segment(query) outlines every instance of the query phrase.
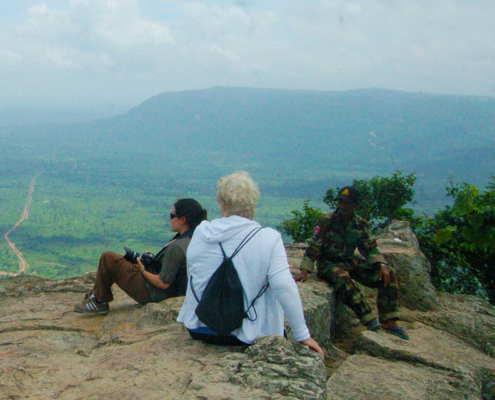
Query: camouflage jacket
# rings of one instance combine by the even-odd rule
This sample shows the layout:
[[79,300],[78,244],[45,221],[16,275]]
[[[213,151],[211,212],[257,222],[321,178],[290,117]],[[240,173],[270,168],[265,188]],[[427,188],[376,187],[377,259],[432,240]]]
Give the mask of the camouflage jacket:
[[313,272],[315,260],[319,271],[338,265],[348,269],[353,269],[358,265],[354,254],[356,249],[366,259],[368,266],[378,262],[385,262],[377,247],[377,242],[371,235],[370,225],[365,219],[360,217],[355,214],[346,227],[338,209],[320,218],[314,230],[315,234],[302,260],[300,268],[309,272]]

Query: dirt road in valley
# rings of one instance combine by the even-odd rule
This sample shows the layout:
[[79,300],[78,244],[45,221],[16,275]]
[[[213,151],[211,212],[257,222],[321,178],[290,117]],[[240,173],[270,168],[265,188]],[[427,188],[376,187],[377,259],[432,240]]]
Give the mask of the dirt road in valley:
[[9,246],[19,259],[19,272],[17,273],[6,272],[0,271],[0,275],[17,276],[24,272],[29,268],[29,264],[22,254],[17,248],[14,243],[10,240],[9,235],[14,231],[28,218],[29,210],[32,200],[33,195],[35,188],[35,183],[37,176],[35,176],[31,182],[27,200],[25,206],[21,219],[3,236],[7,242]]

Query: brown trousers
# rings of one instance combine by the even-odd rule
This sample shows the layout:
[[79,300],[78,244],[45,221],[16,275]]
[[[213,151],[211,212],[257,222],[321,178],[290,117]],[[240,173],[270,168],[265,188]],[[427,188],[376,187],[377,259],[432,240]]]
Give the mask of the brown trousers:
[[142,305],[151,302],[151,297],[146,285],[147,281],[142,275],[135,265],[125,259],[122,255],[112,252],[104,252],[100,258],[95,284],[93,288],[93,292],[96,298],[100,302],[111,302],[113,299],[111,288],[114,283],[118,285],[123,290],[132,298]]

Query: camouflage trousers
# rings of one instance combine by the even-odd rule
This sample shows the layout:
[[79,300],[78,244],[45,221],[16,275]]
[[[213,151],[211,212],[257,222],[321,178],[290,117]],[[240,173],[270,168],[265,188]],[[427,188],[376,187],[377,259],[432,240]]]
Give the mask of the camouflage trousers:
[[347,271],[335,265],[330,265],[325,268],[319,268],[318,272],[318,276],[322,279],[334,285],[338,298],[347,306],[352,309],[363,325],[369,322],[377,316],[371,308],[362,290],[355,282],[358,282],[365,286],[378,289],[377,304],[380,322],[384,322],[390,319],[395,320],[399,320],[399,314],[398,310],[399,304],[398,298],[399,294],[398,280],[394,270],[390,266],[388,269],[391,278],[388,286],[384,287],[384,281],[379,279],[380,267],[368,265],[361,267],[357,267],[351,271]]

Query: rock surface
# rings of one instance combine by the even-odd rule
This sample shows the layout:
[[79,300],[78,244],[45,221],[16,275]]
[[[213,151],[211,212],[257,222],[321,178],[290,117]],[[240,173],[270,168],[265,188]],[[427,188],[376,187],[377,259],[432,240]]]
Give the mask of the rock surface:
[[410,309],[415,309],[423,311],[432,310],[438,307],[436,291],[431,283],[430,277],[431,265],[420,249],[418,241],[410,227],[409,223],[405,221],[394,221],[387,226],[382,234],[376,237],[381,252],[384,256],[388,264],[393,266],[399,279],[400,287],[401,305]]
[[[107,316],[87,317],[72,312],[72,307],[92,285],[94,273],[82,277],[60,281],[51,281],[29,276],[0,280],[0,399],[334,399],[339,400],[362,399],[379,400],[396,399],[495,399],[495,362],[493,358],[495,338],[495,309],[483,300],[468,296],[438,295],[427,286],[429,280],[417,280],[415,296],[429,298],[419,308],[411,302],[401,309],[402,323],[412,337],[408,342],[381,330],[372,333],[364,330],[346,308],[334,300],[331,288],[314,278],[298,286],[304,303],[306,316],[312,334],[325,348],[327,356],[325,365],[320,357],[299,344],[274,336],[263,338],[249,348],[218,347],[191,340],[184,328],[175,321],[183,299],[170,299],[158,304],[138,306],[120,290],[115,290],[115,299]],[[395,231],[392,237],[379,239],[390,263],[400,262],[395,266],[405,286],[410,276],[422,275],[427,265],[422,263],[421,273],[406,271],[421,255],[409,249],[415,238],[406,239]],[[291,265],[296,271],[305,245],[292,245],[287,248]],[[330,324],[336,313],[338,326],[331,338]],[[375,292],[367,289],[370,301],[374,305]]]
[[[90,317],[72,312],[72,307],[92,285],[94,273],[80,278],[61,281],[52,281],[26,276],[0,281],[0,386],[0,399],[272,399],[282,398],[303,399],[326,399],[326,368],[320,356],[301,345],[274,336],[261,339],[248,349],[213,346],[192,340],[183,326],[175,321],[184,298],[170,299],[158,304],[138,305],[117,288],[110,312],[107,316]],[[321,307],[330,307],[322,299],[315,301],[311,288],[322,284],[315,282],[305,287],[305,297],[310,304],[309,311],[329,315],[328,311],[320,311]]]

